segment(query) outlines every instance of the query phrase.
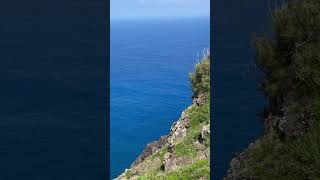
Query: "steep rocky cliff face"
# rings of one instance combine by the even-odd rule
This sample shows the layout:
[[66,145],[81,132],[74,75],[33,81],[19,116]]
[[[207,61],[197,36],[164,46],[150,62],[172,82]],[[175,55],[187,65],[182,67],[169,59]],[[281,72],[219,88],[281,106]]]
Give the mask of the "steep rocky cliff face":
[[226,180],[249,179],[255,180],[266,179],[286,179],[290,180],[313,179],[320,179],[320,97],[319,93],[320,81],[320,11],[320,0],[294,0],[279,8],[272,14],[274,30],[274,36],[271,38],[261,38],[257,40],[257,64],[261,68],[265,75],[262,81],[262,88],[269,100],[269,105],[264,114],[265,132],[263,136],[258,140],[250,144],[247,149],[237,155],[232,159],[228,173],[225,178]]
[[[306,167],[311,164],[303,164],[307,161],[301,160],[308,156],[314,156],[309,160],[314,162],[314,158],[318,158],[316,154],[306,152],[300,152],[305,148],[314,143],[315,146],[316,151],[320,151],[319,142],[307,138],[307,144],[304,142],[313,129],[313,124],[316,118],[311,112],[310,100],[303,99],[307,101],[299,110],[292,107],[291,103],[284,102],[279,110],[279,113],[269,112],[266,114],[265,121],[265,132],[264,136],[249,145],[247,149],[237,154],[230,163],[230,168],[227,175],[224,179],[229,180],[248,179],[252,180],[269,179],[305,179],[308,175],[306,173],[304,168],[311,169],[310,173],[314,167]],[[301,101],[297,101],[294,103],[303,103],[302,99]]]
[[129,179],[209,179],[210,173],[210,91],[208,78],[210,75],[210,59],[208,55],[203,57],[200,63],[196,65],[195,72],[189,75],[191,80],[194,93],[193,102],[188,108],[183,111],[180,118],[171,126],[169,134],[160,138],[159,140],[149,143],[141,154],[124,173],[117,178],[118,180]]

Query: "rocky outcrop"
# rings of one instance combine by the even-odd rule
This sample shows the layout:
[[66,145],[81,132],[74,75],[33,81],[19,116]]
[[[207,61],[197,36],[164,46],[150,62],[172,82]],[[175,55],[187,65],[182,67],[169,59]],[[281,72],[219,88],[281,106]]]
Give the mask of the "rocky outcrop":
[[239,175],[239,171],[241,171],[241,169],[245,168],[246,164],[244,163],[248,158],[248,153],[258,146],[260,144],[260,140],[256,140],[254,143],[250,143],[250,144],[248,147],[248,148],[241,152],[236,154],[234,158],[232,159],[230,163],[230,167],[224,180],[258,180],[259,178],[251,176],[247,176]]
[[232,159],[226,179],[306,179],[320,179],[320,168],[319,163],[320,155],[319,151],[320,143],[319,139],[320,135],[320,96],[319,92],[320,82],[319,56],[320,30],[320,0],[297,0],[295,1],[285,1],[279,6],[275,0],[276,8],[271,14],[273,30],[272,36],[262,36],[255,39],[256,55],[257,66],[262,70],[261,88],[269,99],[264,121],[265,129],[264,135],[256,142]]
[[183,138],[186,135],[187,131],[187,130],[190,126],[190,120],[188,116],[187,117],[186,112],[190,107],[183,111],[183,112],[179,120],[174,123],[173,124],[170,129],[170,134],[168,139],[168,143],[171,144],[172,144],[179,139]]
[[192,104],[183,111],[179,119],[171,125],[169,134],[160,138],[159,140],[149,143],[137,159],[131,164],[130,169],[126,169],[117,179],[119,180],[130,179],[136,179],[140,178],[145,179],[204,179],[209,179],[210,173],[210,106],[209,102],[210,94],[210,55],[206,54],[202,58],[195,66],[195,71],[189,74],[191,84],[193,93]]
[[164,171],[171,172],[169,171],[174,171],[178,169],[182,166],[184,166],[191,162],[191,159],[186,157],[181,157],[177,156],[173,153],[172,153],[169,152],[164,155],[164,159],[163,163],[164,167]]
[[[259,177],[248,176],[238,173],[246,169],[247,169],[248,163],[246,163],[250,157],[251,152],[252,152],[261,145],[261,141],[268,139],[276,144],[277,141],[283,143],[292,141],[302,137],[308,132],[312,126],[313,120],[313,116],[310,110],[311,108],[310,99],[306,98],[295,99],[288,97],[286,97],[279,103],[274,107],[269,107],[269,112],[265,112],[266,116],[264,120],[265,131],[263,136],[259,139],[249,145],[247,149],[243,150],[241,153],[237,153],[230,163],[230,167],[224,180],[241,180],[239,179],[252,180],[259,179]],[[303,106],[299,105],[297,104],[303,104]]]
[[[188,112],[193,106],[197,106],[204,105],[207,101],[207,97],[202,95],[199,96],[193,98],[193,104],[183,111],[178,121],[174,122],[170,129],[170,133],[166,136],[162,136],[159,140],[149,143],[143,151],[133,163],[131,164],[130,169],[126,169],[124,173],[120,175],[117,179],[119,180],[128,179],[136,179],[140,176],[154,170],[161,169],[162,173],[167,173],[178,170],[183,167],[197,160],[210,159],[210,148],[205,145],[206,142],[210,141],[210,124],[206,124],[202,125],[198,141],[193,142],[197,152],[194,158],[186,156],[181,156],[176,154],[176,147],[187,135],[187,133],[191,125],[190,118]],[[165,146],[167,149],[162,156],[155,156],[162,151]]]
[[303,136],[307,132],[308,132],[312,124],[312,115],[310,111],[311,107],[310,100],[302,99],[304,100],[298,100],[295,102],[303,103],[304,105],[303,107],[295,108],[297,107],[296,103],[292,102],[285,102],[279,109],[279,113],[275,114],[270,111],[265,119],[265,133],[270,134],[274,133],[278,135],[280,139],[286,141],[298,138]]
[[208,100],[209,97],[206,96],[206,94],[201,94],[197,96],[194,96],[193,99],[193,104],[201,105],[205,104]]
[[209,140],[210,138],[210,124],[203,126],[201,131],[200,142],[205,142]]
[[130,165],[131,168],[139,164],[152,155],[160,150],[163,146],[167,144],[169,136],[163,136],[157,141],[156,141],[149,143],[143,151],[134,162]]
[[283,108],[280,115],[273,115],[272,113],[268,113],[268,115],[265,119],[265,132],[264,136],[249,145],[248,148],[239,153],[237,153],[230,163],[230,167],[224,180],[256,180],[260,179],[259,177],[249,176],[245,176],[238,172],[240,172],[248,168],[248,163],[246,163],[250,157],[250,153],[254,151],[254,149],[260,146],[262,140],[269,138],[274,138],[270,141],[274,141],[287,142],[301,137],[309,131],[310,127],[311,122],[312,124],[312,119],[310,114],[306,111],[298,112],[290,111],[290,108]]

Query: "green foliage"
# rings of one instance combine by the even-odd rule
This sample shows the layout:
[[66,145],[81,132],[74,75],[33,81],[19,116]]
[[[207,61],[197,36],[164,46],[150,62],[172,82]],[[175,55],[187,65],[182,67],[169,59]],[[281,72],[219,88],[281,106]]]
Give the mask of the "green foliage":
[[318,124],[310,133],[303,138],[293,142],[282,143],[273,139],[264,138],[259,146],[250,152],[246,164],[247,168],[242,170],[239,174],[251,177],[259,177],[259,179],[285,179],[292,180],[309,179],[313,179],[320,178],[320,125]]
[[264,137],[259,145],[255,148],[250,151],[248,155],[248,159],[246,161],[246,168],[239,172],[239,176],[243,175],[247,177],[258,177],[258,179],[266,180],[273,179],[296,180],[304,179],[306,177],[302,167],[302,163],[296,160],[295,156],[293,156],[294,152],[293,145],[291,144],[285,144],[274,139],[270,137]]
[[210,177],[210,164],[208,160],[200,160],[175,172],[170,173],[164,176],[163,175],[163,179],[170,180],[181,180],[198,179],[202,177],[202,178],[209,179]]
[[248,155],[248,159],[245,163],[247,168],[242,170],[239,174],[251,177],[258,177],[261,179],[285,179],[289,180],[312,179],[320,179],[320,96],[313,97],[313,109],[316,115],[316,121],[311,131],[303,137],[294,141],[286,142],[281,142],[277,139],[269,136],[262,138],[261,143],[255,148],[250,151]]
[[163,160],[163,158],[166,152],[167,154],[168,150],[168,145],[164,145],[158,152],[151,156],[152,161],[153,160],[157,157],[159,157],[162,162]]
[[208,124],[210,119],[210,101],[205,104],[200,106],[194,105],[186,112],[190,119],[190,126],[188,129],[187,134],[182,141],[177,144],[175,149],[176,153],[176,155],[181,156],[187,156],[192,157],[196,155],[197,151],[194,142],[199,138],[201,131],[202,125],[204,124]]
[[318,122],[312,131],[312,132],[302,139],[294,143],[293,147],[294,155],[293,157],[297,157],[296,161],[300,162],[301,164],[300,169],[301,167],[301,175],[302,173],[305,177],[316,178],[320,178],[320,125]]
[[184,139],[176,145],[175,150],[175,154],[178,156],[182,156],[193,157],[195,156],[197,152],[194,142],[196,138],[197,137],[198,137],[200,133],[200,129],[192,129]]
[[201,59],[199,63],[196,64],[194,72],[189,74],[189,78],[191,83],[193,92],[196,96],[200,94],[208,94],[210,90],[210,55],[204,55]]
[[130,179],[132,177],[132,173],[129,169],[127,172],[126,170],[125,177],[125,178]]
[[191,122],[191,126],[196,126],[204,122],[207,123],[209,123],[210,117],[210,99],[206,104],[198,106],[192,106],[188,112],[187,112],[190,118]]
[[[195,142],[198,141],[201,134],[201,129],[203,125],[209,124],[210,118],[210,55],[204,55],[199,63],[195,65],[195,69],[193,73],[190,73],[190,81],[192,85],[192,89],[195,96],[202,95],[206,95],[202,98],[206,99],[199,105],[194,103],[190,108],[186,110],[185,114],[190,120],[190,125],[187,130],[186,136],[181,139],[177,140],[175,146],[174,151],[174,155],[186,157],[194,162],[188,165],[182,167],[177,170],[172,172],[168,172],[164,171],[164,164],[162,163],[164,159],[164,155],[168,152],[168,145],[166,145],[158,152],[151,156],[152,161],[156,159],[160,161],[156,169],[150,170],[138,177],[139,180],[181,180],[197,179],[200,178],[209,179],[210,173],[210,167],[209,160],[196,160],[197,152],[198,150],[196,146]],[[209,148],[210,144],[210,140],[207,140],[205,148]]]
[[311,132],[301,139],[300,139],[293,143],[293,154],[297,161],[301,162],[302,166],[301,166],[303,170],[305,170],[306,171],[302,173],[304,173],[306,177],[315,178],[320,178],[320,97],[318,94],[313,100],[313,110],[315,113],[315,118],[316,120],[312,129]]
[[315,90],[320,87],[320,10],[320,0],[296,0],[290,2],[282,8],[275,11],[273,15],[274,36],[271,40],[266,37],[257,38],[255,42],[256,48],[257,63],[266,75],[262,83],[265,91],[270,96],[280,96],[292,91],[306,93],[309,91]]
[[[190,127],[188,128],[186,136],[177,143],[175,147],[175,155],[194,158],[197,154],[197,150],[195,145],[195,141],[197,141],[200,135],[202,126],[209,123],[210,115],[210,103],[209,101],[204,104],[199,106],[197,105],[192,105],[186,112],[186,116],[190,117]],[[204,167],[205,164],[209,162],[206,161],[200,161],[189,166],[183,167],[181,171],[180,170],[176,172],[160,176],[159,177],[159,172],[163,172],[160,168],[158,172],[150,172],[138,178],[142,180],[147,179],[170,179],[168,180],[179,178],[203,177],[207,178],[210,174],[209,168]],[[168,150],[168,146],[166,145],[158,152],[151,157],[153,159],[159,157],[162,162],[164,155]],[[208,148],[211,142],[206,142]],[[198,169],[194,171],[194,172],[190,169]]]
[[186,180],[203,178],[206,179],[210,179],[210,165],[209,160],[200,160],[191,164],[176,171],[175,171],[165,174],[157,176],[150,174],[143,176],[138,178],[138,180]]
[[293,0],[273,13],[273,22],[274,34],[273,38],[261,37],[256,39],[255,43],[256,47],[256,58],[258,66],[261,68],[265,75],[262,82],[262,86],[266,94],[272,99],[282,99],[288,94],[294,95],[296,101],[286,106],[293,108],[293,111],[299,113],[299,109],[307,105],[299,101],[299,97],[304,96],[313,101],[311,111],[315,120],[310,132],[301,138],[287,142],[283,142],[269,134],[263,137],[259,145],[248,152],[248,157],[243,167],[239,173],[238,176],[254,177],[257,179],[280,179],[289,180],[312,179],[320,179],[320,98],[319,94],[320,82],[320,0]]

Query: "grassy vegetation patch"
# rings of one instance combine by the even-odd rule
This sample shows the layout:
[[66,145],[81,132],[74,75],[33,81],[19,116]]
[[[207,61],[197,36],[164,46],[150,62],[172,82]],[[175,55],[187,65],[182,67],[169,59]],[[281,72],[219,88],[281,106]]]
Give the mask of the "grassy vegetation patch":
[[194,72],[189,74],[190,81],[192,86],[193,93],[196,95],[203,94],[208,94],[210,90],[210,56],[209,54],[205,54],[200,60],[200,62],[195,65],[195,68]]
[[199,133],[201,131],[194,129],[189,131],[193,131],[188,133],[186,137],[175,146],[175,154],[178,156],[183,156],[192,157],[196,156],[197,152],[194,142],[194,137],[196,137]]
[[168,150],[168,145],[164,145],[159,151],[151,156],[152,161],[153,160],[158,157],[159,157],[162,162],[163,160],[163,158],[166,152],[167,154]]
[[176,171],[175,171],[165,174],[159,176],[155,176],[151,174],[146,175],[138,178],[138,180],[151,180],[149,179],[156,180],[186,180],[203,178],[208,179],[210,178],[210,165],[209,160],[200,160],[195,162],[190,165],[184,167]]
[[172,180],[179,180],[184,179],[182,180],[193,179],[204,178],[209,179],[210,177],[210,164],[208,160],[200,160],[190,165],[185,167],[180,170],[173,172],[167,174],[163,176],[163,179]]
[[209,100],[206,104],[198,106],[195,105],[190,108],[188,112],[187,111],[189,118],[190,116],[191,127],[193,126],[197,126],[201,124],[202,123],[209,123],[210,115],[210,103]]
[[[203,125],[209,124],[210,118],[210,54],[205,54],[200,60],[199,64],[196,64],[194,72],[189,75],[192,88],[195,97],[200,98],[204,98],[200,105],[194,104],[185,112],[186,117],[190,119],[190,123],[188,129],[187,127],[186,135],[184,138],[176,140],[173,154],[176,156],[180,156],[187,157],[191,160],[195,162],[187,166],[182,166],[176,171],[168,173],[165,169],[163,162],[164,160],[164,156],[168,151],[168,145],[163,146],[160,151],[151,156],[151,161],[156,161],[160,160],[160,163],[157,163],[157,169],[149,170],[144,174],[137,179],[142,180],[152,180],[156,179],[173,180],[182,180],[197,179],[201,177],[209,179],[210,173],[210,169],[209,160],[204,160],[196,161],[195,158],[197,154],[198,148],[196,143],[199,139]],[[206,142],[208,148],[210,141]]]
[[132,172],[129,170],[125,172],[125,178],[126,178],[128,179],[132,177]]
[[187,131],[187,135],[176,145],[175,150],[176,155],[180,156],[184,156],[193,157],[197,154],[196,146],[194,142],[199,138],[201,131],[202,125],[207,124],[209,123],[210,117],[210,110],[209,101],[205,104],[200,106],[194,105],[187,111],[187,115],[189,116],[190,120],[190,126]]
[[286,179],[290,180],[311,179],[320,179],[320,109],[320,98],[316,97],[314,100],[314,104],[315,120],[314,125],[310,132],[300,139],[293,141],[284,143],[279,141],[278,139],[267,136],[262,139],[260,144],[249,152],[248,157],[245,163],[245,168],[240,171],[238,175],[243,175],[251,177],[258,177],[261,179]]
[[238,174],[259,179],[286,179],[290,180],[311,179],[320,179],[320,103],[319,96],[313,97],[314,95],[319,93],[320,81],[320,30],[320,5],[319,0],[295,0],[288,3],[275,11],[272,15],[273,21],[273,36],[269,38],[267,37],[261,37],[256,39],[256,58],[257,64],[264,74],[261,84],[264,91],[268,97],[273,108],[279,109],[283,105],[292,110],[289,111],[299,113],[300,109],[306,108],[306,102],[301,102],[299,98],[304,97],[313,101],[312,114],[312,128],[309,133],[298,139],[287,142],[281,142],[270,134],[261,139],[261,143],[249,151],[245,164]]
[[292,161],[292,151],[284,144],[270,137],[264,137],[259,145],[255,148],[250,150],[248,157],[245,161],[245,168],[240,171],[238,175],[248,177],[257,177],[262,180],[273,179],[301,179],[301,174],[296,170],[301,166],[296,162]]
[[296,96],[310,92],[312,90],[317,90],[320,86],[320,50],[319,36],[320,20],[320,5],[319,0],[296,0],[292,1],[288,1],[288,3],[275,11],[272,15],[273,21],[273,36],[269,38],[267,37],[260,37],[255,40],[256,50],[256,58],[257,64],[265,74],[262,82],[262,86],[265,92],[271,97],[280,97],[290,92],[294,92]]

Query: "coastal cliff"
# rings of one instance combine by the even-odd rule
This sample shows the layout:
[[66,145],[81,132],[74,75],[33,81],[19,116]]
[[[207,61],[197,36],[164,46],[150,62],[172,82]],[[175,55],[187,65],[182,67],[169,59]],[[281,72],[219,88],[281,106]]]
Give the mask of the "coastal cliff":
[[161,137],[159,140],[149,143],[137,159],[131,164],[130,168],[125,170],[116,180],[135,179],[204,179],[210,179],[210,56],[209,54],[202,57],[199,63],[195,67],[195,71],[189,74],[193,92],[192,104],[182,112],[181,117],[171,126],[169,134]]
[[265,37],[256,39],[256,56],[257,64],[261,69],[264,75],[261,81],[261,88],[269,100],[268,106],[264,111],[264,119],[265,131],[262,137],[249,145],[247,149],[236,155],[232,160],[227,174],[224,180],[236,180],[248,179],[253,180],[286,179],[291,180],[316,179],[320,179],[320,90],[320,0],[293,0],[277,8],[272,15],[274,33],[271,38]]

